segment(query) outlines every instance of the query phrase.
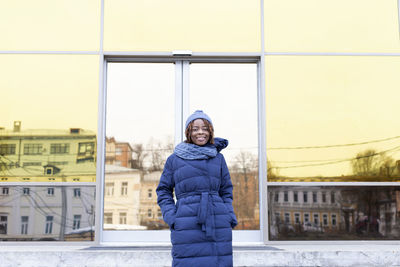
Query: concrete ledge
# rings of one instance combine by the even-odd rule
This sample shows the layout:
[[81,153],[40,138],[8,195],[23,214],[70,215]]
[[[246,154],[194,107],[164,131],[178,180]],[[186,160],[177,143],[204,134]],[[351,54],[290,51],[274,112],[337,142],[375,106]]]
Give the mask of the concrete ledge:
[[[29,266],[51,267],[56,266],[62,267],[97,266],[115,267],[120,266],[150,266],[154,267],[171,265],[170,247],[164,246],[147,246],[143,247],[137,246],[116,247],[58,246],[5,246],[0,247],[0,267]],[[238,246],[234,247],[234,266],[381,266],[400,266],[400,246],[396,245],[281,245],[277,246],[268,246],[242,247]]]

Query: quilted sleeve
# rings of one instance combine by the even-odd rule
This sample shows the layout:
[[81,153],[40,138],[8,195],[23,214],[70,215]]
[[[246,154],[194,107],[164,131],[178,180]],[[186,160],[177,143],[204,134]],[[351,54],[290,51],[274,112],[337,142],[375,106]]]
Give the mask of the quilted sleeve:
[[231,216],[232,220],[231,225],[233,229],[237,224],[237,220],[234,211],[232,203],[233,199],[233,194],[232,192],[233,188],[228,168],[226,162],[224,158],[221,153],[222,158],[221,165],[221,178],[222,176],[220,191],[219,189],[219,194],[223,200]]
[[171,155],[167,160],[165,164],[164,169],[161,176],[159,184],[156,190],[157,194],[157,202],[161,209],[164,221],[168,224],[171,229],[173,229],[176,216],[176,206],[173,197],[173,191],[175,184],[174,185],[173,175],[172,160]]

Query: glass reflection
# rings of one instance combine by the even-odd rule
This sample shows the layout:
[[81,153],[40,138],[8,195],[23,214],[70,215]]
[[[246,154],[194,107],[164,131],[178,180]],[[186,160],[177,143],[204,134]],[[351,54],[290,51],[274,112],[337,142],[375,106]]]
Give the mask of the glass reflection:
[[18,186],[9,186],[0,184],[0,241],[94,241],[95,199],[95,186],[83,186],[78,184],[75,186],[64,186],[56,185],[36,186],[29,184]]
[[[173,149],[175,98],[175,72],[175,64],[139,63],[108,63],[106,151],[104,209],[104,222],[103,229],[108,230],[146,230],[169,229],[164,222],[157,201],[156,190],[166,158],[172,153]],[[126,117],[127,109],[130,115]]]
[[15,121],[13,129],[0,128],[0,182],[95,182],[96,178],[96,134],[92,131],[79,128],[59,129],[22,129],[22,121]]
[[222,151],[228,165],[233,185],[233,205],[238,221],[235,230],[254,230],[259,229],[258,156],[257,89],[257,64],[200,64],[192,63],[190,67],[190,111],[203,110],[211,117],[215,126],[215,136],[229,139],[229,146]]
[[268,72],[266,72],[267,88],[266,108],[267,124],[267,139],[268,181],[286,182],[343,182],[347,181],[352,182],[395,182],[400,181],[400,148],[399,144],[400,118],[394,114],[400,114],[400,107],[397,100],[399,95],[400,77],[396,71],[400,66],[400,60],[396,57],[328,57],[272,56],[266,60]]
[[378,187],[374,186],[356,187],[337,187],[321,186],[297,187],[271,186],[268,191],[269,207],[269,232],[270,240],[389,240],[400,239],[400,187]]

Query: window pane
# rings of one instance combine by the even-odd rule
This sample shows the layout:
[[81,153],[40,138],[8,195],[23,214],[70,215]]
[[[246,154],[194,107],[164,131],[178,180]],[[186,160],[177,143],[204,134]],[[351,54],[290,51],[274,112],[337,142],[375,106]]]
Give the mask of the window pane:
[[192,0],[188,1],[172,0],[168,1],[158,0],[149,1],[145,0],[128,1],[122,0],[105,1],[104,49],[110,51],[158,51],[191,50],[195,51],[252,52],[261,50],[260,17],[260,1],[222,0],[218,1],[206,0],[201,2]]
[[300,1],[294,0],[266,0],[264,4],[265,45],[267,51],[294,52],[400,52],[399,38],[398,10],[397,1],[334,0],[304,0]]
[[[271,186],[268,188],[269,204],[269,236],[270,240],[395,240],[399,240],[400,236],[398,229],[399,223],[400,191],[400,187],[374,186],[350,186],[346,187],[342,186],[335,187],[323,186],[295,187]],[[328,201],[324,203],[319,197],[315,203],[306,202],[301,196],[298,203],[289,199],[289,203],[278,202],[272,201],[275,192],[285,190],[290,194],[297,190],[312,192],[318,195],[322,193],[329,194],[334,194],[336,201]],[[280,218],[280,214],[284,214],[284,218]],[[293,222],[290,218],[295,218]]]
[[23,1],[2,1],[0,12],[0,25],[4,25],[1,29],[2,35],[0,45],[0,50],[18,50],[61,51],[80,50],[78,51],[98,50],[100,41],[100,1],[92,1],[66,0],[62,1],[42,0],[33,1],[25,0]]
[[[80,186],[81,198],[74,198],[74,188],[67,186],[55,186],[51,188],[36,185],[31,187],[15,186],[9,186],[8,194],[0,194],[0,241],[94,241],[94,236],[95,186]],[[50,188],[54,194],[48,194]],[[24,192],[29,192],[29,194],[24,194]]]
[[369,57],[335,56],[329,57],[315,56],[311,57],[303,56],[272,56],[266,58],[267,100],[266,98],[268,181],[321,181],[325,182],[336,181],[400,181],[400,151],[399,147],[400,117],[399,93],[400,81],[400,57]]
[[125,230],[168,229],[161,216],[148,216],[148,209],[155,209],[154,214],[157,210],[157,196],[149,198],[149,190],[155,192],[166,158],[172,153],[175,124],[174,118],[175,106],[175,65],[168,63],[163,64],[151,63],[108,63],[107,93],[106,165],[105,170],[106,192],[104,200],[104,230]]
[[[0,110],[0,182],[95,182],[96,173],[95,152],[97,125],[98,68],[99,62],[98,56],[56,55],[0,55],[0,72],[2,76],[0,83],[2,90]],[[91,143],[91,153],[79,154],[81,143]]]
[[192,64],[190,66],[190,111],[202,110],[210,116],[213,122],[216,137],[222,137],[229,140],[229,146],[222,151],[228,164],[234,189],[233,188],[234,199],[233,204],[238,220],[237,230],[259,229],[258,182],[258,144],[257,111],[257,64]]

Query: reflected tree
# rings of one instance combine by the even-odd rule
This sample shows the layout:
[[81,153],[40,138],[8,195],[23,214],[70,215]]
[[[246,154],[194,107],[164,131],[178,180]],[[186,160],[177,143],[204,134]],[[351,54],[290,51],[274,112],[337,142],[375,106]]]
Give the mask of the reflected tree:
[[230,168],[230,170],[232,181],[234,188],[234,202],[233,202],[236,215],[237,215],[239,224],[237,228],[240,229],[257,229],[258,225],[258,221],[256,218],[255,210],[257,209],[258,197],[258,188],[257,184],[258,180],[258,161],[257,156],[247,151],[241,151],[235,156]]
[[144,168],[144,161],[148,155],[148,153],[149,152],[145,151],[143,144],[139,143],[132,145],[133,150],[134,158],[132,161],[132,168],[142,170],[143,172]]
[[367,149],[367,150],[357,153],[356,157],[351,161],[351,165],[354,175],[363,176],[377,176],[379,175],[387,177],[392,177],[395,172],[396,172],[397,168],[397,162],[391,157],[384,154],[386,153],[379,153],[373,149]]
[[172,153],[173,149],[173,144],[172,142],[168,142],[164,144],[160,141],[151,138],[147,145],[147,149],[145,150],[149,151],[148,156],[149,154],[150,167],[149,165],[148,171],[152,172],[155,171],[162,171],[164,167],[165,162],[169,154]]

